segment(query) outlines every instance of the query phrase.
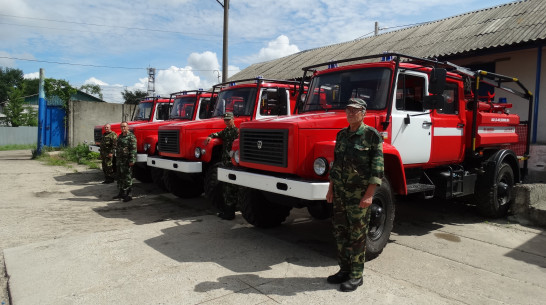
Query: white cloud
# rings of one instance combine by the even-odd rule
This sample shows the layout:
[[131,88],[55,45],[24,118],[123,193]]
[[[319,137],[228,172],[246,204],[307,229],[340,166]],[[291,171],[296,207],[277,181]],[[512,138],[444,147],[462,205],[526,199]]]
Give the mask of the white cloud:
[[84,84],[93,84],[101,86],[107,86],[108,84],[94,77],[92,77],[84,81]]
[[39,77],[39,72],[34,72],[32,73],[24,74],[24,78],[27,79],[38,79]]
[[271,60],[279,58],[296,53],[300,51],[298,47],[294,44],[290,44],[289,38],[284,35],[279,35],[275,40],[268,42],[268,46],[266,48],[262,48],[257,55],[252,55],[247,57],[246,61],[250,63],[262,62]]

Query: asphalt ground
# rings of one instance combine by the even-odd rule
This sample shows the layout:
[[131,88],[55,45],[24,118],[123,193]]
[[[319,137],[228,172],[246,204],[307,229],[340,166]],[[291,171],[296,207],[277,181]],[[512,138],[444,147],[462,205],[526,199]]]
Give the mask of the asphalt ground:
[[325,277],[337,271],[330,222],[311,219],[306,210],[296,209],[282,226],[267,230],[251,227],[239,213],[234,221],[220,220],[203,198],[182,199],[160,191],[148,183],[135,182],[135,199],[127,203],[109,200],[116,193],[115,185],[101,185],[102,172],[78,167],[70,168],[48,166],[30,159],[30,151],[0,152],[0,274],[0,302],[7,304],[255,304],[546,304],[546,234],[543,229],[511,223],[506,219],[488,220],[478,216],[474,207],[457,201],[398,200],[396,207],[395,225],[389,243],[382,254],[365,265],[364,285],[354,292],[345,293],[325,281]]

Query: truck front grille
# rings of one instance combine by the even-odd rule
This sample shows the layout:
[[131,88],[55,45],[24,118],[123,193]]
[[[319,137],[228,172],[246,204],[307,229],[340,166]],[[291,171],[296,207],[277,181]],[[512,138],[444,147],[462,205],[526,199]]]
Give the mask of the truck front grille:
[[241,129],[240,134],[240,157],[241,161],[283,167],[287,167],[288,141],[288,130],[253,129]]
[[95,143],[97,143],[101,142],[102,138],[102,128],[95,128],[94,131],[94,139]]
[[161,129],[158,133],[158,150],[161,152],[175,153],[179,153],[179,132],[178,130],[172,131],[171,130],[165,131],[161,131]]

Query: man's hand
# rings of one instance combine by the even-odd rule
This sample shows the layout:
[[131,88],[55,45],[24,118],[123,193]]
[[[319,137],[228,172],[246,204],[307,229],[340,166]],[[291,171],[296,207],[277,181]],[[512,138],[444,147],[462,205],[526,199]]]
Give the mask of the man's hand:
[[208,144],[211,140],[212,138],[211,137],[207,137],[204,142],[204,145],[208,145]]
[[108,153],[108,158],[112,158],[113,156],[113,155],[111,152],[109,155]]
[[131,167],[135,164],[131,162],[129,164],[130,168]]
[[370,184],[367,189],[363,197],[361,198],[359,206],[362,208],[366,208],[370,206],[371,205],[373,200],[373,196],[375,192],[376,184]]
[[327,194],[326,195],[326,199],[327,203],[333,203],[333,184],[330,182]]

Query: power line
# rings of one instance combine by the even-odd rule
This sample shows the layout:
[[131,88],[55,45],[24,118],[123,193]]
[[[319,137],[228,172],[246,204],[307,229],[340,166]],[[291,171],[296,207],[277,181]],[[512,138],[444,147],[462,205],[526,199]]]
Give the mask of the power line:
[[[147,69],[149,68],[134,67],[112,66],[102,65],[86,64],[76,63],[64,62],[50,61],[31,59],[20,58],[4,56],[0,56],[0,59],[8,59],[25,61],[40,62],[45,63],[65,65],[80,66],[99,68],[121,69],[134,70]],[[186,71],[209,72],[215,71],[218,69],[196,69],[176,68],[179,70]],[[155,70],[171,70],[166,68],[158,68]]]
[[168,30],[157,29],[153,29],[134,27],[130,27],[115,25],[109,25],[90,23],[59,20],[41,18],[29,17],[10,15],[4,14],[0,14],[0,16],[16,18],[36,20],[52,22],[73,24],[93,26],[106,27],[119,28],[131,30],[149,31],[154,32],[174,33],[179,34],[186,35],[190,35],[209,36],[218,37],[221,35],[206,34],[200,33],[184,32]]

